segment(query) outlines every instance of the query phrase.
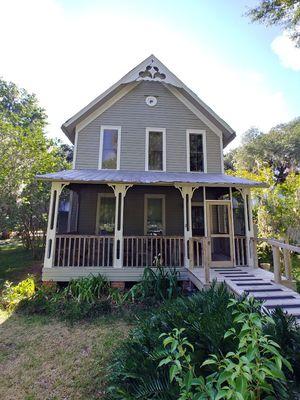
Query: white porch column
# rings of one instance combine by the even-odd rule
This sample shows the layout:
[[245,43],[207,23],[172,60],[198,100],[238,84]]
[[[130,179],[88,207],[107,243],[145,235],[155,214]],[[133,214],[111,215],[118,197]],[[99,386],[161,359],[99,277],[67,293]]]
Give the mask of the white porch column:
[[113,189],[116,198],[115,217],[115,227],[114,242],[113,265],[116,268],[123,268],[123,247],[124,243],[123,238],[124,202],[125,197],[128,189],[134,185],[122,184],[110,184],[109,186]]
[[[246,244],[247,262],[248,266],[254,267],[255,265],[254,254],[253,247],[252,249],[250,238],[255,236],[254,235],[254,231],[252,215],[251,194],[250,189],[248,188],[243,188],[242,190],[242,194],[244,202],[244,210],[245,228]],[[253,246],[257,246],[255,242],[253,242]],[[247,200],[248,197],[248,202]]]
[[190,262],[188,256],[188,243],[190,238],[192,238],[192,223],[191,202],[194,191],[198,188],[198,186],[184,185],[175,185],[176,188],[180,190],[183,200],[183,204],[184,226],[184,264],[186,268],[190,268]]
[[52,182],[51,191],[50,203],[48,217],[47,233],[46,240],[46,244],[44,260],[44,268],[49,268],[53,267],[55,251],[55,241],[57,222],[59,201],[60,195],[63,189],[69,183],[57,182]]

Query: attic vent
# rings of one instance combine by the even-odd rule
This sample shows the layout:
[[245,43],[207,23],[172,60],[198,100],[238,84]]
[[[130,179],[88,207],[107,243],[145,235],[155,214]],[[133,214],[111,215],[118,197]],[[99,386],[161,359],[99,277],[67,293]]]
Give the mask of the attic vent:
[[139,73],[139,77],[146,80],[163,80],[167,77],[166,76],[165,74],[160,72],[158,67],[153,65],[153,59],[151,63],[151,64],[147,66],[146,67],[144,71],[140,71]]

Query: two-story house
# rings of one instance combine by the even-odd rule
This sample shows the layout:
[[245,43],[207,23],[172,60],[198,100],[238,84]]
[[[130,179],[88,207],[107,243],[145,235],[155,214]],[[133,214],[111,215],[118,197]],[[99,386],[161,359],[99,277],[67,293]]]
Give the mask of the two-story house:
[[[235,131],[155,57],[151,55],[111,87],[62,125],[62,130],[74,145],[73,169],[39,176],[38,178],[52,182],[51,197],[43,275],[44,280],[64,281],[93,273],[105,274],[112,281],[138,281],[145,266],[152,266],[155,256],[160,255],[162,265],[176,267],[182,272],[187,268],[204,266],[215,267],[253,266],[254,258],[250,243],[253,232],[251,209],[250,188],[263,184],[224,174],[223,150],[235,137]],[[62,232],[57,229],[59,198],[64,187],[70,191],[71,205],[69,212],[68,228]]]

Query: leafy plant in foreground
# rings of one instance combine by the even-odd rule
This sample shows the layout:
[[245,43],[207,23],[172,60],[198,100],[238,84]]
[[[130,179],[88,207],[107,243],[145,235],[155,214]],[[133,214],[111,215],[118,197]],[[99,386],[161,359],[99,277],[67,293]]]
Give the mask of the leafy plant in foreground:
[[179,400],[210,400],[229,399],[246,400],[275,399],[279,389],[281,399],[288,398],[286,387],[286,379],[282,369],[283,365],[291,371],[291,365],[279,352],[280,346],[263,333],[263,325],[268,323],[275,324],[269,316],[263,316],[251,309],[254,302],[245,300],[239,303],[232,298],[229,308],[236,307],[233,311],[234,318],[234,326],[225,333],[225,338],[233,337],[238,340],[237,350],[229,352],[224,356],[217,354],[213,354],[203,362],[201,367],[209,366],[214,368],[214,372],[207,376],[195,374],[195,367],[191,362],[191,358],[194,348],[187,338],[181,336],[185,329],[174,329],[170,335],[162,334],[161,337],[165,337],[163,344],[168,351],[167,357],[160,361],[159,368],[168,364],[170,382],[176,381],[180,389]]
[[35,282],[33,277],[29,277],[16,285],[15,286],[12,282],[6,281],[0,297],[0,304],[2,308],[11,312],[15,309],[22,300],[30,298],[35,292]]

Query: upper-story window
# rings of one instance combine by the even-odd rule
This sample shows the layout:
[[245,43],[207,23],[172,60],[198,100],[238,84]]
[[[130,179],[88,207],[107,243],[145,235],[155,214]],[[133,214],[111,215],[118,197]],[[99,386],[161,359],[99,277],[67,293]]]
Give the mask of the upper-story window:
[[161,128],[146,128],[146,156],[145,169],[151,171],[166,171],[166,130]]
[[102,126],[100,134],[100,144],[99,167],[101,169],[120,169],[120,144],[121,128],[113,126]]
[[189,172],[206,172],[206,140],[205,131],[201,130],[187,130],[187,168]]

